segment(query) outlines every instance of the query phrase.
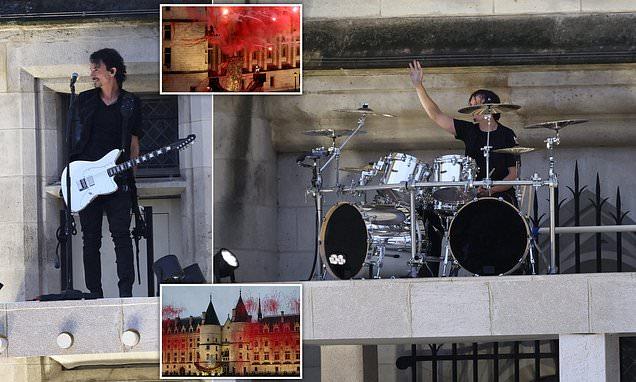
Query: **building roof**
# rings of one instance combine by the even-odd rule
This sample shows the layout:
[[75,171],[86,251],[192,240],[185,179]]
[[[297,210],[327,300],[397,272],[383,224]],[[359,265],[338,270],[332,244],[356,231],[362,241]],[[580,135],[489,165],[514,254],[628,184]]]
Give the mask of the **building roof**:
[[293,323],[300,322],[300,315],[298,314],[294,314],[292,315],[287,315],[267,316],[262,318],[261,323],[265,323],[270,325],[283,322],[284,323]]
[[180,332],[183,330],[188,331],[191,326],[193,331],[197,331],[198,327],[202,322],[202,318],[190,316],[191,317],[182,318],[178,317],[171,319],[163,320],[162,325],[162,331],[166,334],[169,330],[171,333]]
[[220,325],[220,323],[212,303],[211,298],[210,301],[206,311],[204,315],[204,324],[207,325]]
[[233,313],[232,322],[251,322],[251,315],[248,314],[240,292],[239,294],[239,298],[237,302],[236,306],[233,310]]

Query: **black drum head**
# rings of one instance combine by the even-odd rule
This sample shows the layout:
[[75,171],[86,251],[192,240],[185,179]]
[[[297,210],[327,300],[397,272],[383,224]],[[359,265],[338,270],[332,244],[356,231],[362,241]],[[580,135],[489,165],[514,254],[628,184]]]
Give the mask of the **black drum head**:
[[514,206],[506,202],[493,198],[483,198],[466,205],[458,211],[450,226],[450,246],[454,257],[463,268],[474,274],[481,275],[499,275],[508,273],[514,270],[526,253],[528,244],[528,230],[527,225]]
[[324,223],[323,229],[322,246],[325,264],[338,279],[349,279],[357,275],[363,267],[367,251],[367,231],[365,223],[358,209],[350,203],[342,203],[335,206],[330,210]]

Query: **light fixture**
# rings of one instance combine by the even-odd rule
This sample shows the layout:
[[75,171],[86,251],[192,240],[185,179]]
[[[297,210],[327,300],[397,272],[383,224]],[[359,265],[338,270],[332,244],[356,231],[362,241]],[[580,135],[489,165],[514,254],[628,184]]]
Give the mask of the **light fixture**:
[[123,344],[127,346],[132,347],[136,346],[139,342],[140,338],[140,334],[135,330],[131,329],[128,329],[122,333],[121,340]]
[[233,284],[235,281],[234,271],[239,267],[239,262],[237,257],[229,250],[225,248],[221,248],[214,256],[213,262],[215,282],[220,282],[220,278],[230,277],[230,280]]
[[153,270],[157,277],[158,283],[179,283],[184,276],[184,272],[179,263],[178,258],[174,255],[167,255],[157,260],[153,265]]
[[73,345],[74,339],[72,334],[67,332],[61,332],[57,337],[56,341],[58,346],[63,349],[67,349],[71,347]]
[[[158,284],[200,284],[207,283],[207,282],[197,262],[183,269],[181,267],[178,258],[174,255],[167,255],[157,260],[153,265],[153,270],[156,276]],[[157,294],[161,290],[159,285],[157,287]]]

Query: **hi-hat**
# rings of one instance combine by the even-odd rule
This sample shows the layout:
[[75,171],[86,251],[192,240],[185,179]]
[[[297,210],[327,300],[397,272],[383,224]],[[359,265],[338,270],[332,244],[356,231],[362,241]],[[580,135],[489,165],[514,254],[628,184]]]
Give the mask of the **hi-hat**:
[[509,112],[517,110],[521,108],[521,106],[513,104],[495,103],[487,103],[478,105],[470,106],[459,109],[458,112],[463,114],[482,115],[489,114],[489,115]]
[[372,109],[368,108],[368,106],[364,105],[363,107],[356,109],[337,109],[333,111],[340,112],[351,113],[364,114],[368,116],[375,116],[392,118],[397,116],[391,114],[385,113],[377,112]]
[[537,149],[530,147],[515,146],[515,147],[504,148],[492,150],[496,153],[510,154],[517,155],[531,152]]
[[571,120],[562,120],[539,123],[531,125],[525,126],[524,129],[532,129],[545,128],[557,131],[567,126],[577,124],[584,123],[588,120],[580,119],[573,119]]
[[[327,137],[336,138],[343,136],[347,136],[352,134],[354,130],[348,129],[330,129],[326,129],[308,130],[303,132],[304,135],[313,136],[323,136]],[[358,130],[357,134],[366,134],[366,131],[362,130]]]

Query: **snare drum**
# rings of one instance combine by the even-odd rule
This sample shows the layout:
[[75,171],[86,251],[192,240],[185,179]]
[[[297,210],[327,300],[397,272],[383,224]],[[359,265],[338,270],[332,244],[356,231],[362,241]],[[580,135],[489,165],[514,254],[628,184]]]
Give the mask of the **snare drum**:
[[[467,156],[455,155],[445,155],[435,159],[433,166],[433,182],[463,181],[469,181],[475,179],[477,168],[475,160]],[[476,195],[474,190],[467,189],[466,187],[437,187],[433,189],[433,197],[437,202],[434,208],[442,210],[450,210],[454,211],[460,205],[472,200]]]
[[[340,202],[329,209],[324,219],[320,235],[320,255],[330,274],[336,278],[342,279],[378,277],[408,277],[412,269],[409,261],[411,257],[410,212],[408,208],[383,205],[362,205],[346,202]],[[422,237],[423,225],[418,217],[416,224],[417,253],[419,253],[424,241]]]
[[512,273],[520,267],[525,259],[529,248],[529,237],[530,233],[527,222],[513,205],[499,198],[485,197],[466,204],[457,212],[449,227],[449,239],[451,251],[454,258],[462,268],[475,275],[504,275]]

